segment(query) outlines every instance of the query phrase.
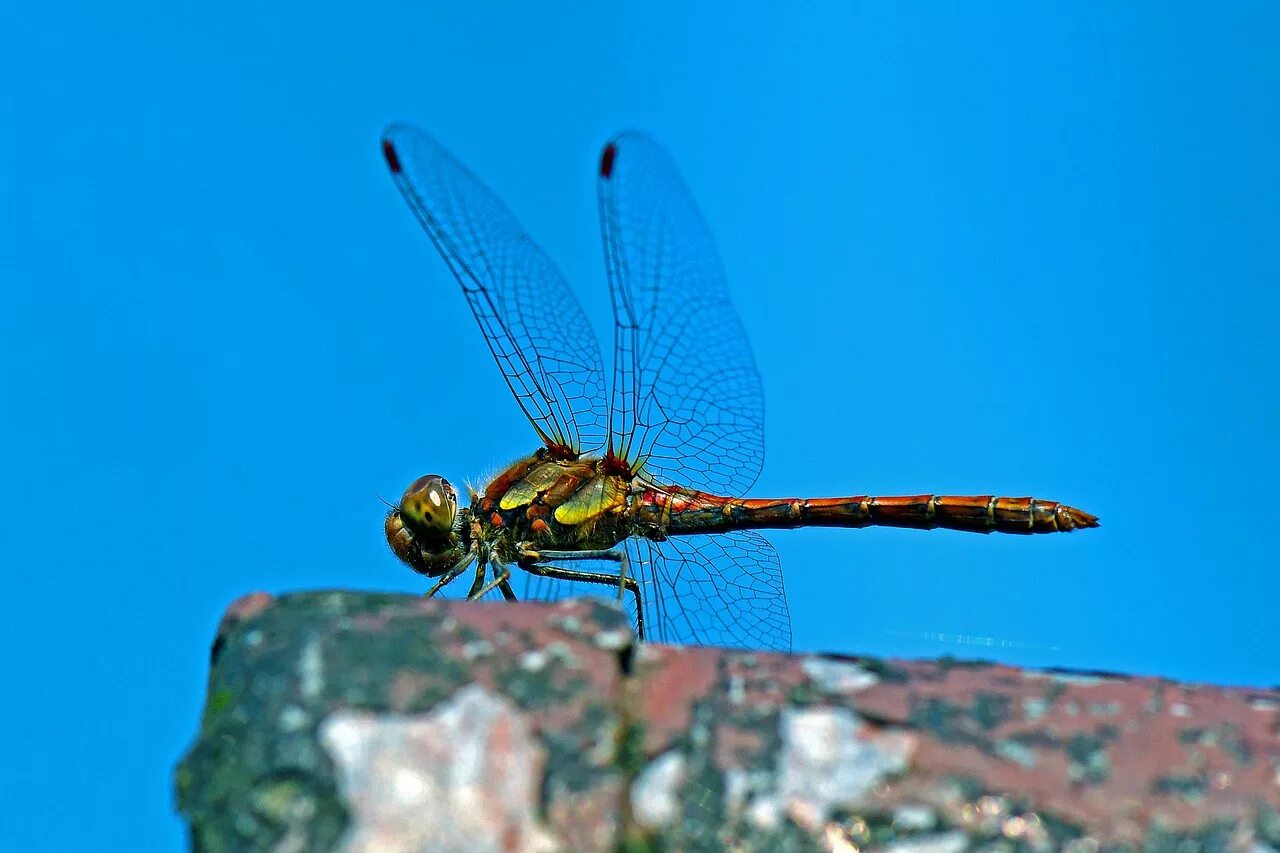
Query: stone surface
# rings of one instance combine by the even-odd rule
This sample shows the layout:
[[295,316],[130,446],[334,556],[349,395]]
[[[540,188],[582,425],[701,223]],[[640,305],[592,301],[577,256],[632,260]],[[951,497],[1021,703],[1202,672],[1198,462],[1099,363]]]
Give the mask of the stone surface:
[[622,613],[586,600],[532,608],[485,604],[465,606],[417,597],[333,592],[290,595],[266,604],[257,597],[234,604],[218,635],[200,737],[177,770],[178,807],[190,820],[194,847],[211,850],[421,850],[604,849],[620,832],[618,809],[625,776],[615,761],[622,727],[616,710],[621,677],[616,637],[627,629]]
[[198,739],[177,770],[178,801],[198,850],[661,850],[1110,851],[1280,851],[1280,693],[1097,674],[1028,671],[983,663],[799,656],[632,644],[624,615],[595,601],[518,605],[427,601],[417,597],[334,592],[245,597],[231,606],[215,640],[207,706]]

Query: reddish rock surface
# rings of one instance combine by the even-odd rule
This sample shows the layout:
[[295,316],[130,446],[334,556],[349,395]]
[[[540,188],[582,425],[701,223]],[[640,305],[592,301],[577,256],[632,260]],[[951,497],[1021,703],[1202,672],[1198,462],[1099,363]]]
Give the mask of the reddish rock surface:
[[1108,675],[1027,671],[992,664],[764,654],[718,649],[635,645],[623,614],[594,600],[545,604],[467,604],[400,596],[334,592],[245,597],[231,606],[215,641],[208,703],[198,739],[176,772],[179,802],[198,849],[494,850],[777,849],[935,851],[1002,850],[1280,851],[1280,693]]

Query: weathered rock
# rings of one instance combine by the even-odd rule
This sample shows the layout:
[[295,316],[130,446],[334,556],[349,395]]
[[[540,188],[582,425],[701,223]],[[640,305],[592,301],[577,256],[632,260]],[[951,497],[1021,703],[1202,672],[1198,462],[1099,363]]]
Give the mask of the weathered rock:
[[553,604],[466,604],[400,596],[333,592],[245,598],[231,607],[215,641],[207,707],[199,738],[177,771],[178,806],[190,822],[194,847],[206,850],[417,850],[794,849],[926,851],[1280,851],[1280,692],[1186,685],[1148,678],[1027,671],[987,664],[754,654],[716,649],[634,645],[624,615],[607,605],[583,600]]

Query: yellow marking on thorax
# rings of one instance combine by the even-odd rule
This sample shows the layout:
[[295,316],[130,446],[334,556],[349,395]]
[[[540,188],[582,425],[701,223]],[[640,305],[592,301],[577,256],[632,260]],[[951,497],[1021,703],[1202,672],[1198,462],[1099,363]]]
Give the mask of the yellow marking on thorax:
[[579,525],[626,505],[626,485],[619,477],[604,475],[596,475],[590,479],[554,511],[554,516],[557,521],[566,525]]
[[535,466],[519,481],[512,486],[502,497],[498,506],[504,510],[514,509],[532,503],[540,493],[544,492],[557,482],[564,473],[564,467],[555,462],[545,462]]

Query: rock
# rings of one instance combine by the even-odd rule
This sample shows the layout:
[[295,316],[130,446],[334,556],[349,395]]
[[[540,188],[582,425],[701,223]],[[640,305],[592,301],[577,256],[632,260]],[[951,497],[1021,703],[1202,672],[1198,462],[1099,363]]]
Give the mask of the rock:
[[993,664],[781,655],[633,644],[624,614],[596,600],[520,604],[429,601],[413,596],[319,591],[272,599],[260,593],[232,604],[215,640],[207,704],[198,739],[177,770],[178,803],[199,850],[520,851],[639,849],[1030,850],[1280,850],[1280,692],[1178,684],[1157,679],[1023,670]]

